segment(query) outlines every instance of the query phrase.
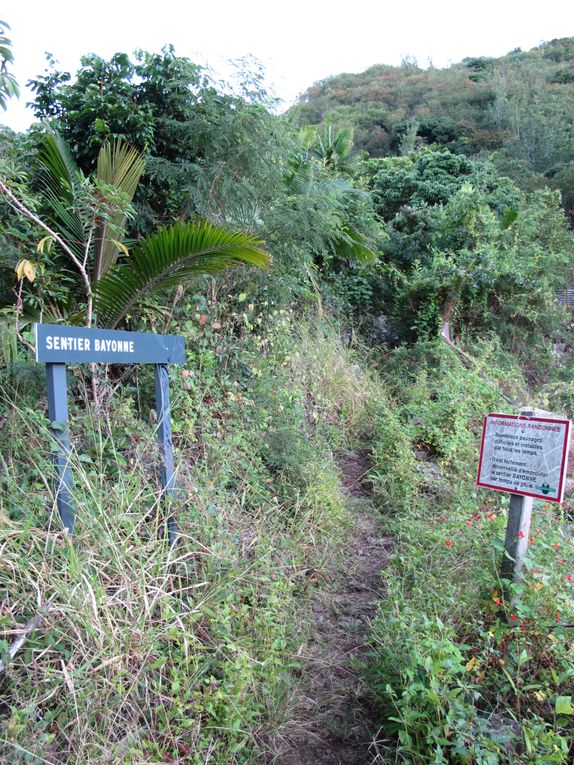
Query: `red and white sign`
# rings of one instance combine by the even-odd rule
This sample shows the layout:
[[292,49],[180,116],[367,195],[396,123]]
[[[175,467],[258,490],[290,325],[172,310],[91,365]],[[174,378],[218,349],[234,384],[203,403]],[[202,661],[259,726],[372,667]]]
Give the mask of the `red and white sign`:
[[492,489],[528,496],[551,502],[561,502],[563,498],[570,434],[570,424],[568,420],[537,417],[528,418],[505,414],[488,414],[484,421],[477,485]]

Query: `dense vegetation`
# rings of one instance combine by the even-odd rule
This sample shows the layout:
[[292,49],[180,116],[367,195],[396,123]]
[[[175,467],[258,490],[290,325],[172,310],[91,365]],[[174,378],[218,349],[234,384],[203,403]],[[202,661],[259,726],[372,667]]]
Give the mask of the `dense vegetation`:
[[293,118],[300,124],[318,124],[328,121],[354,129],[356,147],[375,157],[404,153],[419,145],[437,145],[447,147],[456,154],[472,155],[489,153],[503,173],[513,178],[523,188],[531,189],[547,185],[561,190],[565,206],[571,213],[574,202],[574,123],[572,109],[574,94],[574,38],[562,38],[545,43],[529,51],[515,50],[500,58],[468,58],[446,69],[421,69],[414,60],[405,60],[400,67],[377,65],[359,74],[339,74],[315,84],[306,91],[292,110]]
[[[369,659],[363,666],[380,735],[371,748],[373,763],[570,763],[574,728],[572,649],[574,551],[568,504],[538,510],[524,582],[501,582],[499,572],[507,499],[473,486],[482,416],[526,402],[573,417],[571,316],[555,298],[574,278],[574,239],[567,217],[572,161],[572,39],[496,60],[474,59],[446,70],[376,67],[363,75],[340,75],[313,87],[290,117],[275,115],[258,73],[243,72],[237,90],[212,82],[202,69],[168,48],[157,54],[86,56],[76,77],[51,67],[34,81],[36,125],[23,135],[4,129],[0,136],[0,661],[0,760],[12,763],[236,763],[282,761],[297,738],[296,701],[301,646],[310,638],[304,603],[313,589],[326,588],[353,523],[353,509],[342,483],[337,457],[349,449],[369,451],[369,485],[382,526],[395,538],[388,567],[382,574],[387,594],[371,626]],[[186,337],[186,364],[171,371],[179,543],[169,549],[157,465],[151,369],[69,366],[77,528],[73,540],[61,531],[53,497],[50,431],[42,375],[32,356],[34,321],[173,333]],[[39,609],[47,617],[12,658],[9,646]]]

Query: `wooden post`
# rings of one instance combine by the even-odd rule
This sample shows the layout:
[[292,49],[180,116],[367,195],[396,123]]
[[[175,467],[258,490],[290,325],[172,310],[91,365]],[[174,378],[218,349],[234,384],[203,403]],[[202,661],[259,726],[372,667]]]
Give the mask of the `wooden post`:
[[48,410],[48,415],[51,425],[50,429],[57,443],[57,450],[55,456],[55,497],[60,517],[65,530],[71,534],[74,528],[75,516],[71,495],[72,479],[69,461],[70,457],[70,443],[67,420],[68,416],[66,363],[46,363]]
[[155,364],[155,381],[156,409],[158,424],[158,436],[161,453],[161,484],[164,495],[164,503],[168,513],[167,522],[169,543],[171,547],[177,541],[178,529],[172,511],[172,500],[175,495],[175,481],[170,411],[169,373],[167,364]]
[[[504,545],[505,551],[501,567],[501,578],[517,582],[521,581],[524,564],[524,557],[528,549],[533,503],[533,498],[511,493],[507,525]],[[538,416],[540,412],[530,407],[523,407],[520,412],[520,417],[529,418]]]
[[505,551],[501,568],[501,578],[517,581],[521,579],[521,575],[524,565],[523,559],[527,551],[530,532],[533,498],[520,495],[511,494],[507,525],[504,545]]

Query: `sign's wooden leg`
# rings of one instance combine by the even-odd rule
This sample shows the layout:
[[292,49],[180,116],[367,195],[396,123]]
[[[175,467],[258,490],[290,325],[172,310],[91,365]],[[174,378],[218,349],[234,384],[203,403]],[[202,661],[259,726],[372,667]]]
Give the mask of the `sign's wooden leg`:
[[56,473],[55,480],[55,497],[60,517],[65,530],[71,534],[74,528],[75,516],[71,495],[72,483],[70,464],[70,442],[67,423],[68,415],[66,363],[46,363],[48,414],[50,422],[50,429],[56,441],[55,466]]
[[528,549],[533,503],[533,498],[511,494],[505,540],[504,544],[505,552],[501,568],[501,578],[517,581],[521,578],[524,563],[523,559]]
[[175,482],[170,410],[169,375],[168,364],[155,364],[155,381],[156,409],[158,424],[158,436],[162,458],[161,471],[161,482],[165,504],[168,514],[167,522],[169,543],[171,547],[177,541],[178,531],[175,519],[172,512],[172,501],[175,495]]
[[[511,494],[506,532],[504,545],[505,551],[501,567],[501,578],[518,583],[523,579],[524,558],[528,550],[533,504],[533,498],[516,494]],[[536,416],[537,410],[530,407],[523,407],[520,412],[520,418],[530,418]],[[511,598],[512,606],[516,598]]]

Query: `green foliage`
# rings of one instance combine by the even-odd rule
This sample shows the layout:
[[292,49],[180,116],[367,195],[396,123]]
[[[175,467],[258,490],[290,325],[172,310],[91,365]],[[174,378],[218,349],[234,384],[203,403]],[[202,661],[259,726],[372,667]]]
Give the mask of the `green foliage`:
[[[92,169],[97,150],[108,139],[126,138],[146,155],[146,171],[133,201],[133,215],[127,220],[127,233],[150,233],[157,222],[168,224],[197,212],[205,218],[247,228],[258,238],[264,238],[273,254],[276,273],[289,284],[288,294],[306,294],[316,268],[323,268],[326,273],[345,270],[349,262],[376,260],[382,233],[373,213],[369,194],[355,184],[350,176],[355,160],[352,131],[331,125],[298,137],[285,120],[270,113],[269,102],[258,75],[244,70],[240,96],[221,83],[214,84],[200,68],[167,47],[160,56],[139,52],[134,61],[119,53],[108,62],[93,56],[85,58],[76,79],[55,71],[35,81],[37,114],[53,121],[85,173]],[[133,120],[145,111],[144,132]]]
[[[512,52],[501,58],[468,58],[445,69],[378,65],[358,74],[341,74],[316,83],[305,92],[291,111],[292,118],[298,125],[343,124],[354,131],[356,147],[374,157],[405,153],[421,145],[447,146],[453,153],[470,155],[500,150],[506,157],[523,164],[524,171],[513,176],[522,189],[534,178],[539,185],[545,185],[549,178],[567,168],[573,160],[573,126],[570,107],[574,85],[572,74],[574,59],[572,37],[544,43],[528,52]],[[408,130],[417,125],[409,142],[402,144]]]
[[228,92],[211,81],[205,71],[185,57],[177,56],[169,45],[159,55],[138,51],[133,62],[125,53],[118,53],[108,62],[95,55],[83,57],[81,68],[73,81],[70,74],[53,70],[31,83],[36,94],[35,109],[37,117],[50,120],[68,143],[82,170],[87,174],[94,169],[99,149],[105,142],[119,139],[127,141],[146,156],[146,175],[135,198],[137,215],[133,225],[137,233],[149,233],[157,226],[194,213],[216,217],[233,225],[251,226],[261,217],[261,209],[282,183],[282,163],[288,149],[289,140],[279,121],[262,105],[267,99],[257,83],[244,87],[240,96]]
[[73,547],[60,533],[51,484],[51,437],[38,401],[44,396],[41,378],[8,382],[2,377],[0,464],[3,491],[0,495],[3,611],[0,621],[5,635],[20,629],[44,601],[53,605],[44,625],[33,633],[2,679],[0,759],[23,764],[31,757],[54,760],[137,763],[176,760],[237,765],[273,755],[272,742],[290,710],[283,706],[300,663],[296,655],[302,636],[296,613],[312,582],[306,572],[320,567],[344,536],[350,517],[330,445],[333,438],[344,441],[346,429],[359,432],[364,426],[367,381],[355,374],[353,356],[330,327],[317,328],[294,322],[292,312],[232,293],[208,303],[200,293],[181,306],[163,329],[186,333],[188,362],[171,373],[174,442],[179,496],[174,507],[181,533],[180,544],[170,552],[164,538],[165,513],[157,480],[156,424],[149,413],[153,398],[153,370],[143,369],[101,382],[111,395],[105,417],[95,416],[81,401],[86,383],[81,368],[70,367],[70,412],[74,449],[71,457],[78,517]]
[[265,268],[269,265],[269,254],[261,248],[261,242],[246,234],[235,233],[209,223],[182,223],[160,229],[156,234],[140,239],[131,259],[117,264],[118,252],[129,253],[123,242],[126,221],[131,211],[130,203],[143,171],[143,159],[137,151],[121,143],[102,146],[99,153],[96,175],[89,180],[77,169],[66,144],[57,133],[49,131],[43,137],[39,161],[42,168],[40,197],[48,224],[35,214],[4,182],[0,188],[5,200],[13,210],[48,233],[37,245],[38,252],[49,252],[54,244],[57,254],[50,267],[67,267],[76,269],[80,288],[84,292],[85,310],[81,300],[76,304],[81,320],[83,312],[88,326],[92,324],[94,306],[99,313],[99,321],[107,326],[115,326],[124,319],[128,311],[133,313],[145,297],[182,284],[197,274],[215,273],[235,263],[246,262]]
[[10,27],[5,21],[0,20],[0,106],[3,110],[7,110],[7,99],[13,97],[19,97],[19,88],[16,79],[8,70],[8,65],[13,63],[14,59],[12,48],[11,41],[6,35]]
[[[567,762],[572,723],[567,700],[573,689],[570,644],[562,624],[572,620],[571,571],[574,561],[563,510],[544,505],[536,510],[524,584],[501,583],[499,576],[507,501],[497,492],[478,490],[474,485],[482,418],[487,411],[509,410],[496,388],[523,398],[525,386],[511,360],[495,343],[473,350],[479,363],[470,373],[444,344],[422,344],[394,352],[382,370],[389,382],[394,405],[375,416],[373,451],[375,490],[388,509],[387,530],[393,534],[395,547],[383,576],[389,594],[374,620],[372,656],[367,671],[388,732],[396,739],[389,754],[416,763],[488,763]],[[394,476],[402,476],[402,485],[393,486]]]
[[160,229],[155,234],[142,239],[134,249],[129,259],[112,269],[97,282],[95,307],[100,323],[104,326],[115,327],[151,292],[185,283],[198,274],[215,273],[227,267],[243,262],[265,268],[269,266],[269,254],[261,247],[262,243],[240,232],[233,233],[222,227],[212,225],[207,222],[182,223]]
[[[323,561],[344,542],[351,514],[333,454],[370,443],[372,466],[368,479],[394,545],[384,580],[387,597],[374,618],[368,672],[392,761],[428,763],[568,762],[574,678],[566,626],[573,621],[571,540],[565,509],[542,508],[535,523],[524,583],[501,582],[498,575],[506,500],[473,485],[483,414],[506,409],[508,400],[532,400],[520,368],[538,388],[534,403],[572,408],[569,322],[554,300],[557,288],[573,280],[574,245],[553,184],[569,205],[572,127],[566,115],[571,47],[557,40],[529,53],[518,51],[502,59],[469,59],[447,70],[421,70],[414,61],[319,82],[298,106],[301,132],[272,113],[258,73],[244,72],[240,94],[210,80],[202,69],[172,51],[84,58],[76,79],[55,69],[34,81],[37,114],[62,131],[0,137],[0,160],[7,193],[2,197],[0,353],[8,369],[0,371],[0,480],[2,632],[12,635],[49,599],[53,606],[45,626],[32,634],[2,680],[0,759],[81,762],[186,762],[231,765],[274,759],[273,738],[281,735],[292,679],[299,673],[297,611]],[[82,368],[69,367],[77,530],[74,547],[60,534],[54,501],[42,378],[14,340],[33,315],[78,322],[91,297],[98,324],[186,335],[187,360],[170,374],[178,495],[173,507],[181,533],[180,544],[168,552],[158,470],[152,369],[102,369],[99,375],[100,411],[85,408],[89,380]],[[386,330],[390,322],[398,338],[416,342],[371,354],[378,367],[370,369],[356,341],[356,328]],[[376,157],[391,151],[402,155],[357,163],[353,142]],[[333,306],[345,320],[344,336],[323,317]],[[258,265],[259,271],[225,270],[215,279],[211,274],[238,261]],[[470,154],[500,148],[493,164]],[[457,338],[454,349],[436,337],[440,330]]]
[[361,167],[361,173],[372,190],[376,211],[386,221],[390,221],[405,206],[417,207],[444,204],[466,183],[476,185],[487,195],[490,205],[500,213],[517,205],[520,197],[518,189],[506,179],[500,176],[488,162],[472,160],[443,149],[424,149],[408,156],[366,161]]
[[407,156],[367,161],[363,170],[372,190],[377,212],[388,222],[385,247],[388,281],[384,287],[386,307],[398,337],[434,336],[446,326],[459,332],[481,332],[494,329],[506,343],[526,347],[543,344],[545,335],[556,333],[566,317],[559,311],[554,295],[561,284],[569,283],[574,262],[574,240],[566,224],[557,196],[547,190],[524,196],[509,179],[498,176],[490,164],[453,155],[446,151],[423,150]]

